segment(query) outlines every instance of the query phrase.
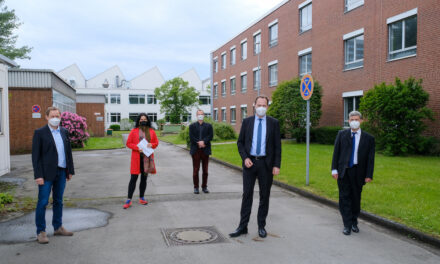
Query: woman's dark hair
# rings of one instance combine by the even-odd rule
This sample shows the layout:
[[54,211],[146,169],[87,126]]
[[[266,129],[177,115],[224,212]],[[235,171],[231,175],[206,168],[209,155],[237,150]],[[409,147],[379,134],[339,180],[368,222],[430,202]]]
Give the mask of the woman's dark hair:
[[147,126],[150,127],[151,127],[151,123],[149,118],[148,117],[146,113],[140,113],[137,118],[136,120],[135,127],[136,128],[138,128],[140,125],[140,120],[142,116],[145,116],[147,119]]

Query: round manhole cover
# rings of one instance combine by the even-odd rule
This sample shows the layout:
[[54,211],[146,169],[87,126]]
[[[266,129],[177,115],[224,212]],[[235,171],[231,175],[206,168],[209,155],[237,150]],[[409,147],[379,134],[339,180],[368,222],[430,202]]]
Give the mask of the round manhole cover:
[[210,230],[200,229],[189,229],[187,230],[179,230],[175,231],[170,234],[170,239],[171,239],[177,242],[186,244],[199,243],[209,243],[217,239],[218,235],[214,232]]

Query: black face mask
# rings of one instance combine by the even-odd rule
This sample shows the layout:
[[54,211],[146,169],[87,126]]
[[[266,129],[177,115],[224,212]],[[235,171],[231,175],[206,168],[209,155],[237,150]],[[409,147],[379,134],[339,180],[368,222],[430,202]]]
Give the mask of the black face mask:
[[148,121],[141,121],[140,124],[142,126],[150,126],[150,122]]

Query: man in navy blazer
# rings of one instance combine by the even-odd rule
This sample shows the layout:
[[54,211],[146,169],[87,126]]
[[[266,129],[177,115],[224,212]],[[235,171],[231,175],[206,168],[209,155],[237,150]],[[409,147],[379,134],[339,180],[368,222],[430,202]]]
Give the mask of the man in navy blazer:
[[372,181],[373,176],[375,153],[375,140],[373,136],[360,129],[360,125],[363,121],[361,113],[357,111],[353,111],[349,113],[349,119],[350,129],[340,130],[335,141],[332,163],[332,177],[337,180],[339,192],[339,208],[342,216],[344,227],[343,234],[350,235],[352,231],[358,234],[359,230],[357,221],[360,211],[362,189],[364,184]]
[[66,183],[71,179],[74,174],[74,168],[69,136],[68,131],[59,125],[61,113],[59,109],[55,107],[49,107],[46,111],[46,118],[48,124],[34,131],[32,150],[32,160],[34,172],[34,177],[39,189],[37,206],[35,216],[37,231],[37,241],[42,244],[47,244],[49,241],[46,234],[46,226],[45,213],[51,191],[53,198],[53,215],[52,224],[54,228],[54,235],[71,236],[74,234],[66,230],[62,225],[63,195]]
[[254,186],[257,178],[259,186],[260,200],[257,219],[258,221],[258,235],[263,238],[268,235],[265,229],[266,219],[268,213],[270,192],[273,180],[273,175],[278,175],[280,171],[281,159],[281,143],[280,128],[278,120],[266,115],[269,99],[264,96],[258,96],[255,101],[255,105],[256,115],[244,119],[241,128],[237,144],[239,153],[243,162],[243,192],[239,226],[233,233],[229,234],[232,237],[237,237],[248,232],[247,227],[250,217],[253,199]]

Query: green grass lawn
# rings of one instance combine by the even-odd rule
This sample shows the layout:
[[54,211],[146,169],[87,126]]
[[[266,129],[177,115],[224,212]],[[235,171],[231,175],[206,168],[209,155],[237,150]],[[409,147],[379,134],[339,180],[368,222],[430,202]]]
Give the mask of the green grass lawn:
[[[366,211],[394,220],[440,238],[440,157],[423,157],[419,156],[403,157],[388,157],[380,154],[376,154],[375,168],[373,182],[365,185],[362,194],[362,209]],[[309,191],[336,201],[338,200],[338,190],[336,182],[331,176],[331,160],[334,146],[311,144],[310,151],[310,186],[305,185],[306,165],[306,145],[287,142],[283,142],[282,162],[280,175],[275,178],[286,183]],[[241,161],[236,144],[213,145],[213,156],[235,165],[241,166]]]
[[[163,136],[160,136],[158,132],[158,139],[167,142],[179,145],[183,145],[187,143],[182,139],[180,137],[178,134],[167,134]],[[236,140],[232,139],[234,140],[214,140],[210,143],[215,143],[236,142]]]
[[84,148],[76,148],[73,150],[90,150],[109,149],[122,148],[124,147],[122,139],[122,134],[127,134],[131,131],[112,131],[112,136],[96,137],[90,137],[87,142],[87,143],[84,144]]

